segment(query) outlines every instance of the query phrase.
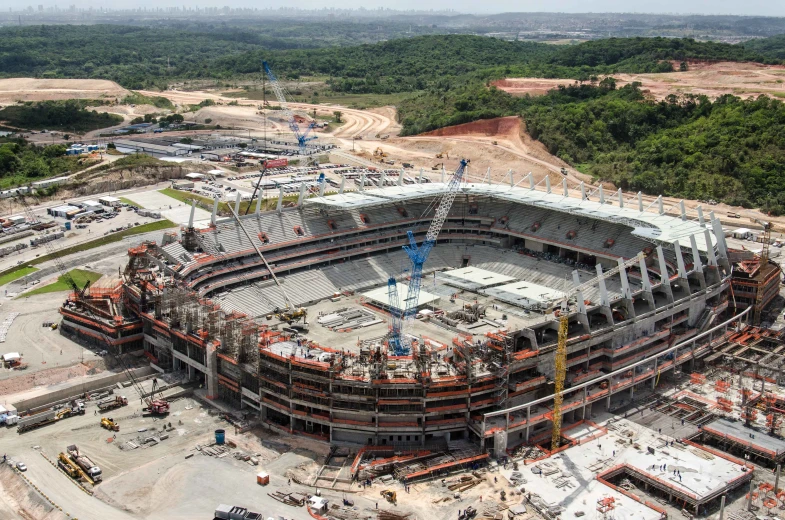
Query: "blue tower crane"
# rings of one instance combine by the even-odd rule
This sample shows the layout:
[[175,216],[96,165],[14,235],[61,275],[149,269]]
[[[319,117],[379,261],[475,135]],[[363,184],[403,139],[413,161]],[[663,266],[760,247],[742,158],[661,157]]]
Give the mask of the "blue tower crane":
[[[410,279],[403,311],[398,301],[397,286],[394,291],[390,289],[390,284],[395,282],[393,277],[388,282],[388,294],[390,298],[390,308],[393,320],[389,343],[395,356],[408,355],[411,351],[411,339],[404,333],[410,328],[416,314],[420,291],[423,267],[431,251],[435,244],[439,233],[446,219],[459,190],[466,167],[469,161],[464,158],[447,184],[447,190],[442,196],[428,231],[423,242],[418,247],[413,231],[409,230],[407,234],[409,241],[409,245],[403,247],[411,262]],[[396,301],[393,301],[393,293]]]
[[262,61],[262,66],[269,79],[270,84],[281,107],[284,116],[288,122],[290,128],[296,137],[301,155],[305,155],[306,147],[307,142],[316,139],[316,136],[309,136],[310,132],[315,126],[315,122],[312,121],[304,131],[302,131],[286,101],[283,88],[274,74],[266,61]]

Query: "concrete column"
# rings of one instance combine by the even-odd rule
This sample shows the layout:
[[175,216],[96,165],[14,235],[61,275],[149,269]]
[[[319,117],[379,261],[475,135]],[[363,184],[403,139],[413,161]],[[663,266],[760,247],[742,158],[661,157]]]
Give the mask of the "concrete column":
[[581,196],[581,200],[586,200],[587,198],[586,193],[585,184],[582,180],[580,183]]
[[530,424],[531,412],[531,408],[529,405],[526,410],[526,425],[525,438],[526,442],[528,442],[530,437]]
[[301,207],[303,201],[305,197],[306,187],[304,182],[302,182],[300,188],[297,204],[298,207]]
[[698,219],[699,223],[702,228],[705,226],[705,222],[702,207],[701,205],[700,205],[696,207],[696,210],[698,215]]
[[781,471],[781,464],[777,464],[776,469],[775,481],[774,488],[775,495],[778,491],[779,480]]
[[691,292],[689,286],[687,274],[685,264],[682,253],[680,244],[678,240],[673,242],[674,248],[674,252],[676,256],[678,275],[682,286],[687,292],[689,295]]
[[276,208],[276,211],[280,213],[282,211],[283,195],[283,187],[279,188],[279,195]]
[[378,183],[378,187],[382,189],[385,185],[386,179],[386,174],[384,170],[383,169],[380,173],[380,178]]
[[445,183],[446,173],[446,171],[444,165],[442,165],[441,180],[442,183]]
[[639,191],[637,194],[638,206],[639,212],[643,212],[644,211],[643,204],[642,193]]
[[325,192],[327,181],[326,183],[326,179],[323,179],[319,184],[319,196],[322,197],[323,197]]
[[722,495],[721,498],[720,509],[719,516],[719,520],[723,520],[724,518],[724,511],[726,499],[726,495]]
[[683,200],[682,199],[679,203],[680,212],[682,221],[686,221],[687,220],[686,211],[685,205]]
[[218,384],[217,369],[217,362],[216,349],[213,343],[211,342],[205,346],[206,354],[206,363],[205,363],[207,371],[206,377],[207,383],[207,397],[213,399],[217,397],[217,388]]
[[239,214],[240,204],[241,200],[241,196],[240,192],[237,192],[236,197],[234,211],[238,216]]
[[546,175],[545,180],[546,187],[546,191],[547,193],[551,193],[551,186],[550,179],[548,175]]
[[194,224],[195,210],[195,206],[196,200],[192,200],[192,205],[189,218],[188,224],[188,228],[191,229],[193,228]]
[[255,210],[256,215],[259,215],[261,211],[261,208],[263,200],[262,192],[260,191],[258,195],[258,197]]
[[658,359],[659,358],[655,357],[654,364],[653,376],[651,379],[651,386],[653,392],[655,390],[658,376],[657,371],[658,373]]
[[402,186],[403,184],[403,183],[405,172],[406,171],[402,168],[399,174],[398,180],[397,183],[398,186]]
[[748,498],[746,507],[746,511],[750,511],[751,510],[752,502],[752,496],[755,488],[754,483],[751,479],[748,494]]
[[702,289],[706,289],[706,282],[702,262],[700,257],[700,253],[698,249],[696,240],[695,235],[691,235],[690,238],[691,249],[693,257],[693,267],[694,275],[697,277]]
[[364,186],[366,177],[364,171],[363,173],[361,173],[359,190],[361,192],[365,191],[364,190]]
[[487,172],[487,183],[488,185],[492,184],[491,169],[492,168],[488,167]]
[[608,294],[601,264],[597,263],[596,266],[596,270],[598,277],[598,285],[600,293],[600,303],[601,311],[606,318],[608,324],[613,326],[614,322]]
[[618,203],[620,208],[622,208],[624,207],[624,203],[623,194],[621,188],[619,188],[617,194],[618,192]]
[[341,181],[339,189],[339,194],[343,194],[345,189],[345,184],[346,178],[345,173],[342,173],[341,176]]
[[670,279],[668,274],[667,265],[665,261],[664,254],[661,246],[657,246],[658,265],[660,270],[661,284],[662,288],[665,292],[669,303],[672,303],[674,300],[670,283]]
[[636,315],[635,313],[633,301],[628,279],[626,270],[624,266],[624,261],[621,257],[617,259],[619,267],[619,274],[621,282],[622,295],[627,311],[627,319],[634,319]]
[[420,169],[417,181],[418,184],[421,184],[423,180],[423,168],[420,168]]
[[[530,190],[534,190],[535,189],[535,185],[532,173],[530,172],[529,171],[528,177]],[[511,179],[512,181],[512,173],[510,170]],[[511,184],[512,186],[512,182],[511,180]]]
[[218,205],[219,203],[218,199],[214,199],[213,209],[212,211],[211,220],[211,224],[214,226],[216,224],[217,212]]
[[718,251],[718,257],[719,263],[726,271],[730,271],[730,265],[728,259],[728,250],[721,222],[716,218],[712,212],[710,215],[714,234],[717,241]]
[[564,179],[562,179],[563,191],[564,198],[569,196],[568,185],[566,178]]
[[603,187],[601,183],[599,186],[599,200],[600,204],[605,204],[605,200]]
[[648,271],[645,260],[642,256],[639,259],[639,268],[641,272],[642,287],[644,292],[644,296],[648,302],[650,307],[650,310],[654,310],[656,307],[654,299],[653,294],[652,286],[649,277]]
[[660,215],[663,215],[664,213],[664,208],[662,196],[661,194],[657,199],[658,207],[658,211]]
[[708,229],[704,229],[704,238],[707,245],[708,266],[716,268],[717,266],[717,260],[715,252],[711,240],[711,234]]

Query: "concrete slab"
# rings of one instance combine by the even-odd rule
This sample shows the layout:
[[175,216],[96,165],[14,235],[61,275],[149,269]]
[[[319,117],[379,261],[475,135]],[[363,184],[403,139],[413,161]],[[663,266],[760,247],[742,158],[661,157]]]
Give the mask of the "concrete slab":
[[[375,302],[380,305],[387,307],[389,303],[388,288],[387,285],[362,293],[364,297]],[[439,301],[440,297],[421,289],[419,293],[416,307],[419,308],[425,305],[435,303]],[[406,297],[408,290],[408,286],[399,282],[397,288],[400,305],[404,307]]]
[[[560,504],[564,509],[560,517],[565,520],[581,518],[580,512],[590,519],[596,515],[597,501],[606,497],[614,497],[616,506],[613,510],[613,518],[620,520],[658,519],[661,513],[631,499],[596,480],[597,475],[617,466],[625,465],[662,485],[699,497],[706,497],[745,475],[743,467],[698,448],[677,443],[665,446],[667,439],[657,433],[625,419],[621,419],[605,425],[610,433],[568,449],[554,456],[529,465],[523,473],[527,481],[526,490],[538,495],[549,504]],[[587,438],[597,431],[590,426],[580,426],[569,431],[571,437]],[[572,485],[558,488],[556,480],[566,476]],[[503,469],[502,474],[509,479],[512,471]],[[532,466],[538,468],[530,474]],[[544,475],[536,474],[543,469]]]
[[[190,216],[191,206],[163,194],[156,190],[150,190],[143,192],[128,194],[127,198],[147,209],[159,211],[163,217],[177,224],[183,225],[187,224]],[[195,211],[194,224],[196,228],[205,228],[209,226],[211,213],[198,207]]]
[[445,271],[438,274],[446,284],[470,290],[474,290],[487,287],[504,284],[514,281],[515,278],[476,267],[466,267],[453,270]]

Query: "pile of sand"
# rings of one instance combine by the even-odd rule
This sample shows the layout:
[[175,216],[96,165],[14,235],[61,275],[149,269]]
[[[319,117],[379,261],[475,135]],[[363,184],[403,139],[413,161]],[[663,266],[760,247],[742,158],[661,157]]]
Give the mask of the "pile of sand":
[[0,80],[0,104],[12,104],[18,101],[36,101],[74,99],[121,99],[130,93],[115,82],[105,80],[59,79],[9,78]]
[[0,395],[8,395],[26,391],[39,386],[48,386],[64,382],[73,378],[96,374],[104,370],[103,360],[97,360],[73,365],[69,367],[57,368],[35,372],[0,381]]
[[46,520],[58,520],[65,519],[66,515],[55,508],[35,492],[31,486],[24,481],[23,477],[15,473],[8,465],[0,464],[0,518],[11,518],[18,517],[27,519]]

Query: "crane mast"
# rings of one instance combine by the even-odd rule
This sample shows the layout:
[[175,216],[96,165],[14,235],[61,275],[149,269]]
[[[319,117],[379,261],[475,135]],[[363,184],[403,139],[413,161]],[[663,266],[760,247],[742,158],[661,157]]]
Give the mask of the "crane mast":
[[[422,279],[423,266],[436,242],[439,233],[446,219],[459,190],[466,167],[469,161],[464,158],[447,185],[447,191],[442,197],[428,231],[423,242],[418,247],[413,231],[409,230],[407,234],[409,241],[409,245],[402,247],[411,261],[411,275],[403,311],[391,301],[390,305],[393,317],[393,324],[397,320],[400,325],[398,330],[393,326],[393,335],[390,342],[395,355],[407,355],[411,350],[411,340],[404,334],[410,327],[416,313]],[[395,293],[397,298],[397,289]]]
[[622,270],[638,264],[644,255],[642,252],[634,257],[605,272],[600,276],[594,278],[567,291],[562,302],[559,317],[559,324],[557,338],[557,346],[554,359],[554,402],[552,412],[552,434],[551,451],[558,449],[561,442],[562,409],[564,385],[566,377],[567,359],[568,313],[569,315],[568,300],[573,294],[582,299],[583,290],[593,286],[601,279],[606,279],[618,273]]
[[317,138],[308,135],[315,126],[315,122],[312,121],[304,131],[302,131],[286,101],[283,88],[265,60],[262,64],[264,71],[267,75],[272,88],[290,128],[294,134],[297,140],[301,155],[305,155],[306,147],[307,142]]

